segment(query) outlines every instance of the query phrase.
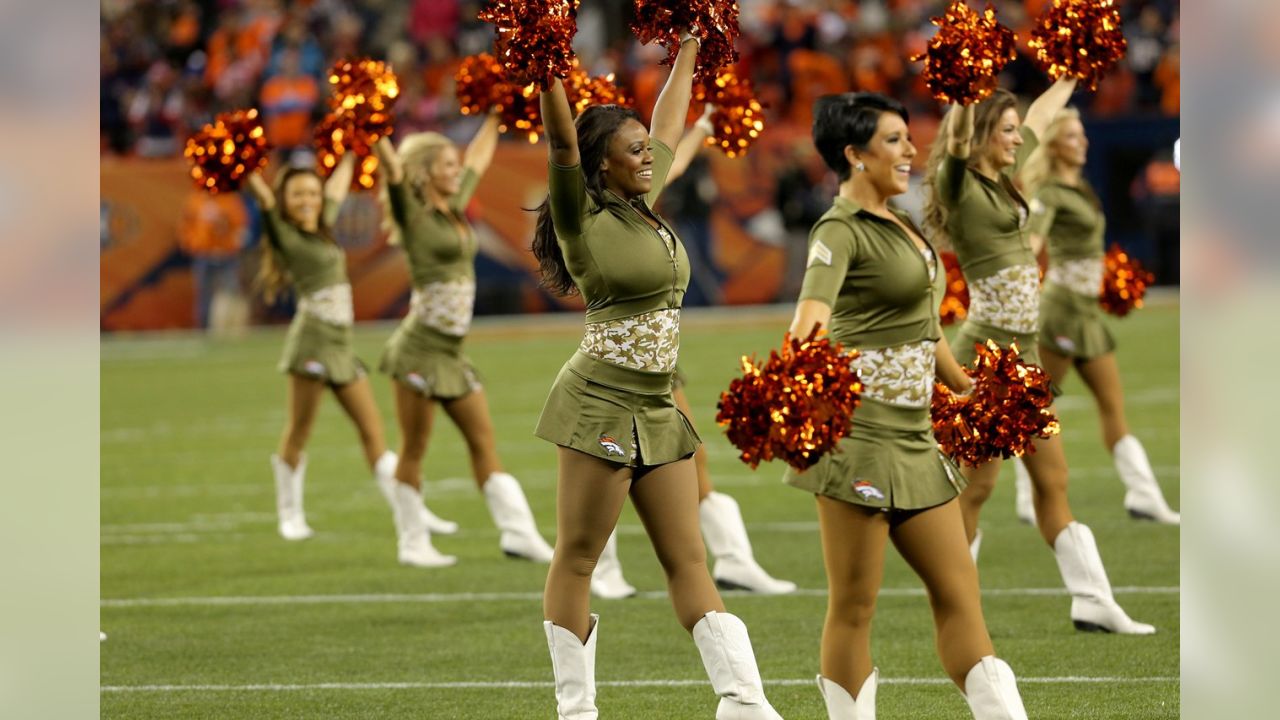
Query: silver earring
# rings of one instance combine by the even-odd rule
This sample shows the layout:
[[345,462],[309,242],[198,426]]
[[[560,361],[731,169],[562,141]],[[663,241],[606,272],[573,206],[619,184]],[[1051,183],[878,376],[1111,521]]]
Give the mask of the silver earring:
[[865,165],[861,162],[858,162],[855,166],[856,171],[860,172],[864,172],[866,168],[865,169]]

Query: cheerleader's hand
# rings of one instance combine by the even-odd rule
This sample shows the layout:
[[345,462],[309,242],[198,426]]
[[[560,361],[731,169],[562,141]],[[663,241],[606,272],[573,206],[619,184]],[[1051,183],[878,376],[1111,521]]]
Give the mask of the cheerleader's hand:
[[718,109],[718,106],[708,102],[702,115],[694,124],[694,127],[700,130],[708,136],[714,135],[715,128],[711,118]]

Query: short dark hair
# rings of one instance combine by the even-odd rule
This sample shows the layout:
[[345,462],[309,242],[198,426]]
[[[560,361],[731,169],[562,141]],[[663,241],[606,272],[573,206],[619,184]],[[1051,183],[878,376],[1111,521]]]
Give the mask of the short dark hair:
[[852,169],[843,151],[848,145],[863,150],[875,135],[881,113],[893,112],[909,123],[909,115],[903,104],[883,94],[867,92],[856,92],[827,95],[819,97],[814,104],[812,133],[814,145],[829,168],[836,172],[841,182],[848,180]]

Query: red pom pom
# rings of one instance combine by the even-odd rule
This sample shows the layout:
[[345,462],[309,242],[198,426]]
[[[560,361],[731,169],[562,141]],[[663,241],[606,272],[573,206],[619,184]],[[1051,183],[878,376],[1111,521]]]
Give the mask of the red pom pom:
[[506,84],[500,63],[494,57],[486,52],[464,58],[455,75],[456,93],[462,114],[481,114],[500,104]]
[[536,143],[543,131],[540,110],[540,92],[535,84],[519,87],[505,83],[502,87],[502,97],[496,107],[500,110],[501,122],[499,128],[503,133],[511,131],[524,134],[530,143]]
[[257,109],[247,109],[221,114],[187,140],[183,155],[192,163],[191,174],[197,187],[212,193],[237,190],[249,174],[266,166],[269,147]]
[[735,0],[635,0],[635,15],[631,28],[641,43],[657,42],[668,49],[668,56],[662,64],[672,64],[679,50],[681,33],[687,30],[700,40],[700,44],[694,77],[706,81],[713,80],[720,69],[736,63],[739,58],[734,44],[739,35],[739,9]]
[[508,80],[518,86],[533,84],[540,90],[549,88],[553,77],[566,78],[573,67],[575,56],[571,44],[577,30],[576,16],[579,0],[491,0],[486,8],[479,13],[478,19],[495,25],[497,34],[495,45],[498,59]]
[[1052,78],[1077,77],[1087,89],[1094,90],[1103,76],[1123,58],[1127,49],[1127,41],[1123,33],[1120,13],[1113,0],[1053,0],[1051,5],[1035,25],[1028,44],[1037,64]]
[[730,158],[745,154],[749,148],[759,137],[765,127],[763,107],[757,98],[750,80],[738,77],[733,71],[725,71],[716,76],[712,82],[701,84],[695,88],[695,100],[711,103],[716,109],[709,119],[714,129],[714,133],[707,144],[717,146]]
[[329,79],[332,91],[330,106],[334,114],[342,116],[344,122],[351,126],[365,144],[372,146],[382,137],[388,136],[392,130],[392,110],[400,95],[398,79],[387,63],[366,58],[340,61],[330,70]]
[[357,159],[357,166],[352,178],[351,187],[355,190],[367,190],[375,187],[377,176],[378,160],[370,145],[365,142],[350,121],[350,116],[332,114],[325,117],[314,130],[314,147],[316,154],[317,170],[323,177],[328,178],[336,168],[338,164],[348,152],[355,152]]
[[630,107],[633,102],[616,83],[615,75],[611,73],[603,76],[590,76],[581,68],[575,57],[571,72],[564,80],[566,95],[576,115],[582,113],[588,106],[597,105],[612,104]]
[[966,319],[970,300],[966,281],[955,253],[942,251],[941,255],[946,274],[946,284],[945,293],[940,308],[940,320],[943,325],[950,325]]
[[990,4],[982,14],[974,11],[961,0],[956,0],[947,9],[943,17],[934,17],[931,22],[940,28],[929,41],[926,52],[909,58],[914,62],[924,59],[922,76],[935,98],[941,102],[969,105],[990,97],[996,88],[996,77],[1007,63],[1016,57],[1015,37],[1013,32],[996,21],[994,8]]
[[1006,458],[1034,452],[1033,440],[1059,433],[1058,419],[1050,408],[1053,398],[1049,376],[1039,366],[1022,361],[1016,344],[1004,349],[988,339],[986,345],[977,345],[978,356],[974,368],[964,368],[975,384],[967,396],[956,396],[945,386],[936,383],[932,406],[932,422],[936,440],[943,451],[957,461],[975,467],[997,457]]
[[857,356],[856,350],[845,354],[841,346],[824,337],[818,338],[816,327],[803,342],[788,335],[784,339],[782,352],[772,351],[764,364],[757,367],[752,359],[742,358],[743,376],[732,381],[728,390],[721,394],[716,421],[725,428],[728,439],[741,451],[740,459],[754,468],[764,461],[779,458],[798,469],[808,468],[836,447],[838,441],[848,433],[852,414],[859,402],[862,384],[849,362]]
[[1155,280],[1154,274],[1150,272],[1118,246],[1113,244],[1108,250],[1104,259],[1104,274],[1099,301],[1105,311],[1119,317],[1123,317],[1133,310],[1143,307],[1143,299],[1147,289]]

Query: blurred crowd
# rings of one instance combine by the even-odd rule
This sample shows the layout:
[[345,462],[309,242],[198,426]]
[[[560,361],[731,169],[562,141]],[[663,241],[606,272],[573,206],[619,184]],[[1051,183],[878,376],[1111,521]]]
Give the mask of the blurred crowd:
[[[476,20],[481,0],[101,0],[101,151],[158,158],[180,154],[184,138],[223,110],[254,105],[262,110],[271,142],[284,149],[307,146],[314,124],[324,112],[325,71],[336,59],[361,55],[390,60],[401,79],[404,93],[397,112],[400,128],[449,130],[459,120],[451,80],[460,58],[490,48],[493,28]],[[741,0],[740,71],[752,77],[773,121],[807,125],[813,98],[821,93],[853,89],[882,91],[903,99],[914,112],[936,113],[936,106],[919,78],[920,65],[906,59],[924,48],[933,28],[929,21],[945,4],[939,0]],[[1179,6],[1177,0],[1132,0],[1121,3],[1130,50],[1121,67],[1084,101],[1090,115],[1179,114]],[[638,45],[628,29],[633,0],[588,0],[581,5],[576,50],[593,73],[615,72],[647,108],[666,71],[657,66],[662,50]],[[998,0],[999,18],[1025,41],[1031,24],[1050,0]],[[1015,92],[1032,93],[1044,86],[1044,76],[1023,56],[1006,71],[1004,80]]]

